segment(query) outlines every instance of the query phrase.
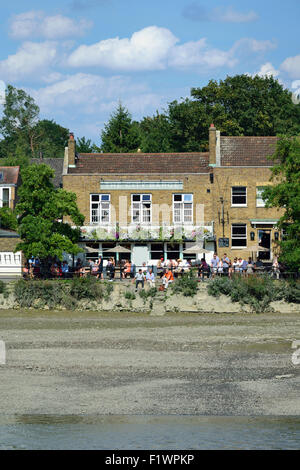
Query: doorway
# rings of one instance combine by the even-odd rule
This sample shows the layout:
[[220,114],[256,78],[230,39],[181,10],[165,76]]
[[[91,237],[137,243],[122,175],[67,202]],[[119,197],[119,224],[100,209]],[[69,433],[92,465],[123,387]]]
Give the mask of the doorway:
[[270,260],[271,256],[271,230],[258,230],[258,235],[259,245],[268,250],[269,251],[263,252],[259,252],[258,257],[258,259],[268,261],[266,260]]

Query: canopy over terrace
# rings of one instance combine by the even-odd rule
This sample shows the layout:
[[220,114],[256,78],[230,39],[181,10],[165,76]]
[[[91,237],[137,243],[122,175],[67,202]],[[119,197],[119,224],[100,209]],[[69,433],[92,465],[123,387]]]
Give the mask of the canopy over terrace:
[[197,244],[183,251],[183,254],[211,254],[211,250],[208,250],[204,249],[201,245],[197,245]]

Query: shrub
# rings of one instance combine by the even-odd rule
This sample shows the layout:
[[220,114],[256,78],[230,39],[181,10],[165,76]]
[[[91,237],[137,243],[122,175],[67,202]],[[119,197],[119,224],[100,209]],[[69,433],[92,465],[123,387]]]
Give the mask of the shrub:
[[65,282],[61,280],[20,280],[15,284],[14,291],[16,300],[22,308],[27,308],[32,307],[41,308],[47,305],[50,309],[60,305],[70,309],[75,309],[79,300],[85,299],[92,300],[98,300],[110,295],[111,291],[110,287],[106,286],[106,290],[104,290],[101,284],[95,279],[91,277],[85,278],[75,278],[70,282]]
[[180,278],[173,283],[171,285],[172,290],[173,294],[181,294],[184,296],[192,296],[196,295],[198,286],[198,282],[194,275],[194,273],[192,270],[187,274],[185,274]]
[[6,288],[5,284],[4,282],[0,280],[0,294],[3,294],[5,292]]
[[270,308],[270,303],[275,300],[279,300],[283,299],[288,302],[300,303],[300,286],[299,282],[294,284],[273,280],[267,276],[258,277],[252,276],[245,278],[241,276],[236,276],[232,279],[220,277],[213,280],[208,286],[208,294],[215,297],[218,297],[222,294],[229,296],[233,302],[238,302],[241,304],[247,304],[251,306],[252,310],[258,313],[266,311]]
[[64,294],[64,289],[63,285],[59,282],[47,281],[31,281],[19,280],[15,285],[14,291],[16,299],[20,306],[23,307],[28,308],[37,304],[36,300],[40,300],[39,307],[47,305],[51,308],[55,307],[57,305],[61,304]]
[[156,295],[157,293],[157,289],[154,287],[151,288],[147,290],[143,289],[142,288],[139,292],[140,297],[143,299],[144,303],[145,304],[149,297],[153,299]]
[[135,294],[133,292],[128,290],[129,291],[125,291],[124,294],[125,299],[129,300],[130,301],[135,300],[136,298]]
[[104,293],[101,284],[94,277],[90,276],[89,277],[79,278],[73,278],[70,287],[70,295],[77,300],[85,299],[96,300],[104,298]]

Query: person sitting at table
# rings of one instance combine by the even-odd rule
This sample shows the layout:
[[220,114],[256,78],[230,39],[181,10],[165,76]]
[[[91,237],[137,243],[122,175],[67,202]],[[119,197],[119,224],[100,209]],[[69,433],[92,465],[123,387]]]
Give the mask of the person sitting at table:
[[69,266],[66,260],[64,260],[61,268],[62,273],[62,277],[64,278],[68,278],[69,276]]
[[165,289],[167,289],[169,284],[170,283],[174,282],[174,277],[172,271],[167,268],[165,273],[162,278],[162,282]]
[[200,280],[204,280],[204,276],[206,273],[207,277],[209,277],[209,273],[210,271],[209,266],[204,258],[202,258],[200,264],[198,268],[198,276],[202,279]]

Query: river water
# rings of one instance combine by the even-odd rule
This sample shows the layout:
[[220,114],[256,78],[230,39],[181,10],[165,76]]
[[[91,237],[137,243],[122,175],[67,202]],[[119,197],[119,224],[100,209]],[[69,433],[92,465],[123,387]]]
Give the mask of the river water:
[[222,417],[214,416],[210,417],[194,416],[60,416],[38,415],[21,415],[17,416],[0,416],[0,450],[9,449],[37,450],[66,449],[132,450],[147,449],[169,450],[234,449],[300,449],[300,417]]

